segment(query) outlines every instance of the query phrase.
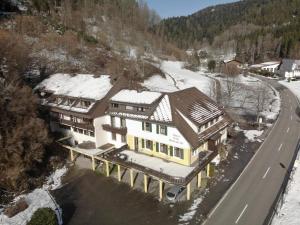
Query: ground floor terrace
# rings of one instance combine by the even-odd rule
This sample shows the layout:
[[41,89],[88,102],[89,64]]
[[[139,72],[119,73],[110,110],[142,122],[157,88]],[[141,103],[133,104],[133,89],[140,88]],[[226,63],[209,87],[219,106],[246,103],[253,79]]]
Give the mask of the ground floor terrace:
[[120,182],[127,183],[131,188],[155,195],[160,201],[164,201],[165,192],[174,185],[186,188],[178,200],[190,200],[193,191],[202,187],[206,186],[207,180],[214,175],[214,165],[213,161],[219,154],[215,151],[211,151],[201,152],[198,163],[191,166],[186,166],[171,162],[158,158],[140,153],[132,150],[128,150],[126,145],[120,148],[116,148],[111,144],[104,145],[98,148],[94,148],[94,146],[91,142],[90,144],[83,144],[73,147],[67,145],[63,145],[70,153],[71,162],[83,162],[84,160],[85,165],[90,164],[89,167],[94,171],[104,174],[105,176],[114,178]]

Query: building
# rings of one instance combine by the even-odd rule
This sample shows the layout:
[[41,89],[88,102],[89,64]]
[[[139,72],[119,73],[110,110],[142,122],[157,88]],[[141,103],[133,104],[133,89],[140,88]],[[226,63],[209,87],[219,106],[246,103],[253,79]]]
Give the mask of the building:
[[236,71],[237,73],[242,71],[240,70],[242,70],[244,66],[243,63],[238,60],[234,59],[230,60],[224,60],[220,62],[220,71],[221,73],[225,73],[226,74],[234,72],[232,70]]
[[251,69],[261,72],[264,71],[272,73],[276,73],[280,64],[280,62],[278,61],[273,61],[271,62],[263,62],[265,63],[251,65],[250,68]]
[[287,79],[295,79],[300,78],[300,60],[288,59],[283,59],[279,66],[278,74],[282,77],[286,78]]
[[[232,121],[219,106],[196,88],[191,88],[170,93],[130,90],[126,81],[121,80],[112,85],[108,76],[95,77],[91,75],[81,75],[73,76],[62,74],[56,74],[41,83],[36,88],[42,99],[42,105],[47,107],[50,111],[50,122],[52,130],[62,132],[72,137],[74,141],[73,146],[69,148],[71,152],[71,158],[74,159],[73,151],[92,157],[93,170],[95,167],[95,160],[105,162],[107,174],[109,176],[109,165],[118,165],[118,179],[121,180],[120,167],[130,169],[131,185],[133,187],[133,171],[160,181],[160,200],[162,196],[162,183],[185,186],[189,187],[194,177],[198,177],[198,185],[201,184],[201,178],[203,171],[210,177],[214,160],[218,159],[220,148],[225,145],[227,138],[227,130]],[[85,150],[79,147],[91,142],[93,150]],[[145,183],[145,193],[147,188]]]

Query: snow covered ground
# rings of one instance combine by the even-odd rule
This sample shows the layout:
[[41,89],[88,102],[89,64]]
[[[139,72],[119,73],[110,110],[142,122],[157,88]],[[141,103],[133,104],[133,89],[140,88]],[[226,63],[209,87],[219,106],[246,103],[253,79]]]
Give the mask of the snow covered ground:
[[299,100],[300,98],[300,81],[293,81],[289,82],[285,80],[283,81],[279,81],[279,83],[290,89],[297,97],[298,95]]
[[46,182],[42,188],[38,188],[33,191],[29,194],[21,195],[15,198],[14,201],[15,202],[24,197],[28,205],[28,208],[22,212],[19,213],[13,217],[9,218],[0,211],[0,225],[26,225],[36,210],[40,208],[48,207],[53,209],[58,214],[60,209],[58,209],[56,204],[53,200],[48,191],[49,190],[55,190],[61,186],[61,179],[65,174],[68,168],[64,167],[57,170],[47,178]]
[[[222,94],[222,100],[223,104],[227,105],[235,110],[235,112],[241,115],[249,114],[253,115],[257,115],[257,106],[261,104],[262,112],[259,114],[267,120],[275,120],[280,110],[280,96],[277,90],[269,85],[254,77],[250,76],[239,75],[235,79],[227,79],[225,76],[214,76],[214,78],[220,81]],[[228,90],[232,90],[232,96],[230,99],[228,96]],[[231,82],[231,85],[227,85],[228,80]],[[260,98],[258,101],[258,94],[260,92]],[[263,99],[264,103],[258,103],[259,101],[262,102]]]
[[178,61],[162,61],[160,69],[166,74],[166,78],[162,78],[161,76],[154,76],[146,80],[143,85],[149,89],[153,91],[157,91],[172,92],[178,90],[187,89],[185,88],[195,87],[204,93],[209,96],[211,93],[213,87],[214,89],[214,82],[211,78],[207,77],[203,71],[198,72],[194,72],[190,70],[184,68],[184,62]]
[[190,221],[195,215],[197,211],[197,209],[203,200],[203,197],[201,196],[195,199],[190,207],[185,214],[179,216],[179,223],[180,225],[184,225],[189,224],[188,221]]
[[[292,176],[291,181],[288,185],[288,190],[286,195],[285,195],[282,207],[279,209],[278,213],[274,218],[272,224],[273,225],[299,225],[300,223],[300,216],[299,218],[300,212],[300,154],[298,154],[298,156],[294,166],[294,171]],[[281,81],[278,83],[280,83],[288,88],[300,99],[300,81],[286,82],[288,81]]]
[[129,150],[124,150],[126,151],[122,151],[122,153],[127,155],[128,157],[127,161],[144,166],[153,170],[155,170],[171,176],[178,177],[185,177],[192,172],[195,167],[191,167],[180,165],[176,163],[169,162],[165,162],[164,160],[154,157],[148,156],[144,154],[139,154]]

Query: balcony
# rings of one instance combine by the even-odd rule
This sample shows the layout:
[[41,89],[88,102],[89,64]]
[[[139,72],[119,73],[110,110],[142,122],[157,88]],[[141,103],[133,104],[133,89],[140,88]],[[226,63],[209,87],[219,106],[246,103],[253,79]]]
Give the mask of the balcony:
[[115,133],[123,135],[126,135],[127,133],[127,127],[115,127],[109,124],[105,124],[103,125],[102,126],[105,131],[106,131]]
[[67,120],[55,117],[51,117],[51,121],[61,124],[64,124],[65,125],[74,127],[88,130],[92,130],[93,132],[94,128],[94,127],[92,123],[90,122],[82,122],[82,123],[71,121],[73,120]]

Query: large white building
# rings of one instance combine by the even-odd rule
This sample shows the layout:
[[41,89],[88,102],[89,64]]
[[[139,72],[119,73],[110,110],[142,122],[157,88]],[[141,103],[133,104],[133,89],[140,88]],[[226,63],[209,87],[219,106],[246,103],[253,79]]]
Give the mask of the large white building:
[[261,71],[265,71],[273,73],[276,73],[280,64],[280,62],[278,61],[273,61],[269,62],[265,62],[260,64],[255,64],[250,66],[250,69],[260,70]]
[[[131,161],[126,163],[115,157],[117,153],[106,158],[113,157],[112,162],[117,162],[127,167],[133,167],[137,169],[146,168],[147,174],[154,174],[156,178],[161,175],[165,180],[179,184],[179,177],[182,184],[187,182],[219,155],[219,149],[225,144],[227,137],[227,129],[231,121],[222,108],[221,108],[207,96],[195,88],[191,88],[170,93],[155,92],[144,90],[131,90],[126,79],[121,78],[112,85],[109,76],[78,75],[72,76],[65,74],[55,74],[38,85],[36,89],[41,98],[42,105],[50,110],[49,120],[52,131],[58,131],[72,137],[74,146],[88,143],[94,145],[94,150],[103,149],[109,146],[128,155]],[[170,171],[164,175],[162,171]],[[132,164],[133,160],[136,164]]]
[[287,79],[291,79],[300,78],[300,60],[287,59],[283,59],[279,67],[278,74],[283,77]]

